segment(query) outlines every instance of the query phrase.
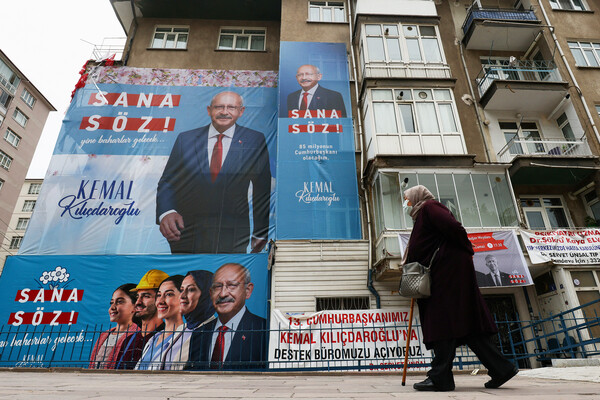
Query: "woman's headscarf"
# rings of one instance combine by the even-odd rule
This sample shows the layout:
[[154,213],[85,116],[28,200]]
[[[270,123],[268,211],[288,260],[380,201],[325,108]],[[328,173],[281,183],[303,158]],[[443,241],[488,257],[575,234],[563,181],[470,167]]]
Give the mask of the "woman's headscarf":
[[404,196],[409,200],[412,205],[412,209],[409,215],[412,217],[413,221],[416,220],[417,216],[425,201],[435,199],[433,195],[425,186],[421,185],[417,185],[408,189],[404,191]]
[[210,295],[209,291],[212,283],[213,273],[205,270],[195,270],[187,273],[186,276],[191,275],[201,292],[201,295],[195,309],[188,314],[184,315],[187,325],[186,325],[188,329],[194,329],[203,322],[213,316],[215,312]]

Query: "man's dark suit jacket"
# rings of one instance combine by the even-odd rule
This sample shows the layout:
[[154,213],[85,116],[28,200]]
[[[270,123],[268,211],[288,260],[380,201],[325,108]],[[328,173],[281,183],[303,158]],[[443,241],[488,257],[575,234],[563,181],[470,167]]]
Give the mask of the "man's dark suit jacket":
[[[309,110],[319,110],[323,109],[328,110],[336,110],[341,111],[341,117],[344,118],[347,116],[346,109],[342,96],[339,92],[327,89],[319,85],[316,90],[308,107]],[[298,90],[288,95],[287,104],[288,111],[292,110],[299,109],[299,98],[300,100],[302,90]]]
[[268,238],[271,185],[271,177],[268,152],[264,135],[257,131],[237,125],[228,152],[215,182],[211,181],[207,149],[209,125],[181,133],[176,140],[158,185],[157,194],[157,224],[160,215],[169,210],[176,210],[183,218],[185,227],[179,241],[169,242],[172,253],[245,253],[251,236],[249,218],[248,189],[251,182],[253,189],[253,235],[258,238]]
[[[479,287],[495,287],[496,285],[491,273],[485,274],[476,270],[477,281]],[[505,273],[500,270],[500,278],[502,286],[510,286],[515,284],[511,282],[510,274]]]
[[211,351],[212,339],[217,320],[216,319],[193,333],[190,343],[190,352],[188,362],[185,369],[195,370],[210,369],[211,367],[221,369],[262,369],[266,368],[267,350],[267,345],[266,320],[251,313],[247,308],[236,330],[228,352],[224,360],[222,365],[211,365]]

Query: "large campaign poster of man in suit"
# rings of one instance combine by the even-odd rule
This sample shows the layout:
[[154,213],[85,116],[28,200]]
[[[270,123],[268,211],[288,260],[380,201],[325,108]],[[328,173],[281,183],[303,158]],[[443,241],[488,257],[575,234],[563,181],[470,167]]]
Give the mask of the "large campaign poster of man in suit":
[[[168,240],[172,253],[245,253],[250,242],[252,252],[260,252],[265,246],[268,238],[271,180],[269,156],[264,134],[237,124],[238,119],[243,116],[245,109],[242,96],[232,91],[223,91],[214,96],[206,109],[211,121],[208,125],[181,133],[177,139],[158,185],[157,196],[157,221],[162,235]],[[252,231],[249,215],[248,191],[252,188]]]

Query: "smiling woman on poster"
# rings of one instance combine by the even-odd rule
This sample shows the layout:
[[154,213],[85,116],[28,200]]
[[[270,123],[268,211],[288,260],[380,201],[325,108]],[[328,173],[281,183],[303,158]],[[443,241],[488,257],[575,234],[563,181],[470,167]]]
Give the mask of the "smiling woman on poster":
[[129,291],[137,286],[132,283],[128,283],[120,286],[114,291],[110,302],[109,313],[110,322],[114,322],[118,325],[109,330],[101,333],[91,353],[89,367],[91,369],[115,369],[117,361],[121,358],[124,345],[132,335],[140,330],[138,326],[133,321],[135,310],[135,305],[137,298],[137,293]]

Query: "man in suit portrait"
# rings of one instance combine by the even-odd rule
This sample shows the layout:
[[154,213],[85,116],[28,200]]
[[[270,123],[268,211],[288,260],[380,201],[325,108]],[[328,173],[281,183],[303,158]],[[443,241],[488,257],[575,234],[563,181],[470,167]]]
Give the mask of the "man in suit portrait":
[[238,263],[225,263],[215,272],[210,290],[210,295],[218,317],[194,333],[191,339],[189,360],[186,369],[258,369],[266,367],[266,320],[250,312],[244,303],[250,298],[253,290],[253,284],[248,269]]
[[322,78],[322,74],[318,67],[307,64],[299,67],[296,74],[296,78],[301,88],[301,89],[288,95],[287,102],[288,111],[295,110],[337,110],[338,116],[344,118],[347,116],[346,109],[342,96],[339,92],[327,89],[319,85],[319,82]]
[[510,274],[500,271],[498,267],[498,262],[495,256],[488,254],[485,258],[486,265],[490,271],[488,274],[477,271],[476,272],[478,284],[481,287],[506,286],[514,285],[511,281]]
[[[157,193],[157,220],[161,234],[168,240],[172,253],[246,253],[249,243],[253,252],[259,252],[265,247],[268,237],[271,185],[271,176],[268,151],[264,135],[257,131],[236,124],[237,120],[243,116],[245,109],[242,96],[234,92],[224,91],[214,96],[207,110],[211,124],[181,133],[177,138],[158,184]],[[250,226],[248,193],[251,185],[252,191],[252,233]]]

